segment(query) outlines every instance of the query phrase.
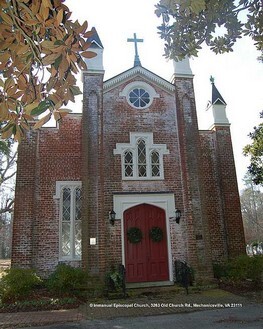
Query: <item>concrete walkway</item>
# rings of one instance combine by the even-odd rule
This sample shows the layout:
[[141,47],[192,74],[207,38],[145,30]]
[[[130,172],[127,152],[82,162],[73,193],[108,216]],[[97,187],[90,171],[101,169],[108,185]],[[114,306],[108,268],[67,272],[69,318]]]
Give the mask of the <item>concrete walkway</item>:
[[82,306],[78,309],[72,310],[48,311],[34,312],[6,313],[0,313],[0,329],[9,329],[67,323],[71,322],[79,323],[85,320],[107,320],[124,317],[140,317],[156,315],[162,315],[209,310],[219,310],[226,309],[233,310],[255,305],[260,308],[262,307],[262,315],[263,313],[263,304],[255,304],[243,297],[234,295],[225,291],[218,289],[212,289],[199,292],[190,292],[189,296],[182,291],[161,290],[160,294],[149,291],[141,294],[137,293],[136,296],[117,300],[95,299]]

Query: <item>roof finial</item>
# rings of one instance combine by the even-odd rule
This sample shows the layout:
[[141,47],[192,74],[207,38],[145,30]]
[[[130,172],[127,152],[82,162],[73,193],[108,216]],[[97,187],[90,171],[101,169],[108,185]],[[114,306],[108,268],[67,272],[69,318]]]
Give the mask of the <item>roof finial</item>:
[[215,80],[215,79],[211,74],[210,79],[210,81],[213,85]]
[[139,42],[143,42],[143,39],[137,39],[136,33],[134,33],[134,38],[132,39],[133,38],[129,38],[128,37],[127,42],[134,42],[135,48],[135,53],[134,66],[141,66],[140,60],[139,58],[137,44]]

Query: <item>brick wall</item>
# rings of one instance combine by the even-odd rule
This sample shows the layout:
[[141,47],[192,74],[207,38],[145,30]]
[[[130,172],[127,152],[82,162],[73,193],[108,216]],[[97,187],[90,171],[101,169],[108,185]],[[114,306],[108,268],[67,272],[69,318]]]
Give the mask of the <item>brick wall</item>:
[[44,128],[36,132],[32,132],[28,140],[22,142],[19,148],[15,211],[14,216],[13,243],[12,266],[29,267],[37,268],[42,275],[46,275],[55,268],[59,260],[59,202],[53,199],[55,192],[56,181],[76,181],[81,180],[80,171],[81,157],[80,159],[81,143],[81,116],[77,115],[68,115],[60,125],[59,129],[53,128]]
[[[167,192],[174,193],[177,207],[181,209],[183,204],[182,193],[180,154],[178,139],[178,134],[174,94],[167,92],[155,85],[152,85],[155,90],[161,97],[154,99],[150,107],[143,110],[133,108],[127,102],[125,97],[119,97],[119,93],[124,89],[127,84],[139,79],[141,81],[151,84],[150,82],[141,77],[138,77],[120,85],[104,94],[104,147],[106,151],[104,157],[104,172],[106,172],[105,179],[105,218],[107,218],[107,211],[113,208],[113,193],[138,193]],[[130,132],[153,132],[153,142],[156,144],[166,144],[170,154],[163,156],[164,166],[164,180],[153,180],[149,181],[135,180],[122,180],[121,155],[113,155],[113,151],[116,147],[116,143],[130,143]],[[120,221],[112,227],[106,220],[106,232],[109,231],[107,248],[108,252],[107,263],[112,264],[120,263],[122,259],[121,250]],[[184,224],[180,226],[171,221],[171,231],[172,255],[173,259],[179,259],[184,260],[187,258],[186,249],[186,231]]]
[[200,133],[202,147],[203,175],[206,199],[205,198],[206,210],[208,219],[211,238],[213,242],[212,255],[214,263],[220,261],[237,256],[245,252],[245,244],[243,226],[240,204],[233,153],[231,138],[230,127],[218,126],[210,131],[204,131]]
[[201,151],[198,128],[193,82],[192,78],[175,78],[177,112],[179,132],[180,150],[182,174],[182,182],[183,186],[182,193],[184,200],[183,209],[186,228],[187,244],[187,261],[195,268],[197,280],[202,280],[211,279],[212,275],[210,237],[207,219],[205,215],[204,202],[204,192],[202,184],[201,173],[200,151]]
[[[105,246],[105,242],[107,238],[105,228],[104,193],[104,169],[103,164],[105,160],[105,156],[103,140],[103,106],[102,101],[103,73],[91,74],[84,73],[83,77],[84,81],[83,117],[82,126],[82,135],[83,143],[82,152],[83,156],[82,165],[83,197],[83,219],[82,228],[84,233],[82,241],[83,251],[83,266],[89,270],[91,274],[102,274],[105,270],[105,259],[107,256],[107,251]],[[96,238],[96,245],[90,245],[89,238]]]
[[[113,194],[118,193],[173,193],[175,197],[175,206],[183,212],[180,226],[170,219],[170,235],[172,259],[186,260],[194,268],[198,279],[212,279],[212,261],[239,254],[243,247],[242,225],[230,133],[227,127],[219,127],[212,131],[198,133],[198,129],[193,84],[192,79],[175,78],[175,93],[169,92],[141,76],[119,84],[103,94],[103,72],[100,73],[84,73],[83,115],[68,115],[58,129],[44,128],[37,132],[32,132],[29,138],[20,145],[18,162],[12,262],[13,266],[35,267],[46,276],[59,262],[59,201],[54,199],[56,181],[83,181],[82,246],[82,265],[93,274],[103,275],[107,269],[122,262],[121,227],[120,220],[113,226],[109,223],[108,213],[113,207]],[[122,180],[121,156],[112,154],[117,144],[130,142],[130,132],[152,132],[154,144],[166,144],[170,153],[163,156],[164,170],[164,180]],[[154,99],[150,107],[143,110],[133,108],[127,102],[125,97],[118,97],[127,84],[138,79],[151,85],[160,96]],[[90,245],[90,238],[96,238],[96,245]],[[79,266],[80,261],[72,265]]]
[[19,154],[17,162],[17,175],[15,195],[15,199],[13,228],[12,249],[12,266],[15,267],[30,268],[33,264],[33,235],[32,237],[35,214],[35,190],[36,156],[37,156],[36,152],[38,140],[38,133],[34,132],[27,136],[27,140],[22,142],[19,146],[18,150]]
[[210,236],[213,243],[211,251],[212,251],[212,260],[215,262],[226,259],[227,257],[227,250],[226,231],[225,224],[223,218],[222,193],[220,185],[220,176],[218,171],[218,167],[216,151],[216,137],[213,131],[200,131],[200,138],[202,150],[201,156],[202,156],[203,184],[205,192],[205,205],[206,215],[208,219]]

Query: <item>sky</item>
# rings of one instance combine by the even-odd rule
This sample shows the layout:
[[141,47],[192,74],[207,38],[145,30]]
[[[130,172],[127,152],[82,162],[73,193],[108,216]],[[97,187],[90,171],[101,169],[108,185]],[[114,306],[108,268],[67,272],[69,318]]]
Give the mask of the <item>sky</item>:
[[[215,84],[227,104],[227,115],[231,125],[232,140],[236,166],[238,182],[240,191],[244,186],[242,180],[249,164],[249,159],[242,154],[243,147],[250,142],[248,135],[256,125],[260,124],[259,112],[263,110],[263,65],[257,61],[258,53],[250,38],[246,37],[239,40],[234,47],[234,52],[217,56],[204,46],[197,57],[189,59],[194,76],[194,83],[199,129],[208,129],[206,109],[207,102],[211,99],[211,84],[209,79],[211,75],[215,78]],[[138,38],[143,38],[144,42],[137,45],[142,66],[169,81],[173,74],[173,62],[164,58],[164,44],[158,34],[157,26],[161,24],[161,20],[154,14],[156,0],[134,0],[130,1],[122,0],[77,0],[66,0],[66,4],[72,12],[72,19],[81,22],[88,21],[89,30],[95,26],[104,47],[104,55],[103,60],[105,72],[104,80],[106,80],[132,67],[134,59],[134,43],[127,43],[127,38],[131,38],[135,32]]]

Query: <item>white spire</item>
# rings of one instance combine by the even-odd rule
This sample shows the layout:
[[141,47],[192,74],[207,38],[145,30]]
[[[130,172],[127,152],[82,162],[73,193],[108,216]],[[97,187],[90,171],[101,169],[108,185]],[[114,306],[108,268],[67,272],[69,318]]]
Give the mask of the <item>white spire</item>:
[[104,72],[103,61],[103,51],[104,49],[100,39],[97,32],[95,28],[94,27],[92,28],[93,34],[87,41],[91,43],[89,50],[95,52],[97,55],[91,59],[87,58],[84,59],[87,65],[88,72]]
[[226,103],[225,101],[219,92],[214,83],[214,78],[212,77],[211,76],[210,80],[212,84],[212,100],[208,102],[207,107],[209,129],[213,129],[216,126],[230,126],[230,124],[226,114]]
[[190,66],[189,57],[185,57],[183,60],[176,62],[175,60],[173,61],[174,69],[174,77],[193,77],[193,74]]

